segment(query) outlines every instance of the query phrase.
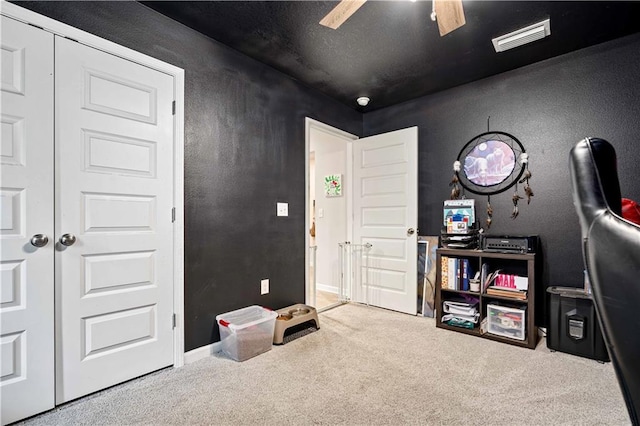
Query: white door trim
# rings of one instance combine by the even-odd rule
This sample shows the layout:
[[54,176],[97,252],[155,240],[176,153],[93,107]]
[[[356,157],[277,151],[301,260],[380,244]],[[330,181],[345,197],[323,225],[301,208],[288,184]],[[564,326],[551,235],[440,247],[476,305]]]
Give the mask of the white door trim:
[[[311,226],[311,215],[309,209],[310,196],[309,191],[309,172],[309,157],[311,130],[316,129],[333,135],[339,138],[344,139],[347,144],[347,175],[345,179],[347,183],[347,187],[350,188],[351,183],[352,162],[351,158],[352,148],[351,150],[352,141],[359,139],[359,137],[306,116],[305,121],[305,303],[315,306],[315,293],[311,288],[311,283],[309,279],[309,252],[310,236],[308,231]],[[352,203],[349,196],[347,200],[347,235],[352,235]],[[351,189],[346,193],[351,194]]]
[[174,367],[184,366],[184,70],[180,68],[73,27],[2,0],[0,4],[0,14],[28,24],[34,25],[54,34],[73,39],[85,45],[148,67],[172,76],[174,80],[174,97],[176,104],[174,120],[174,205],[176,210],[174,226],[174,312],[176,316],[176,326],[174,334]]

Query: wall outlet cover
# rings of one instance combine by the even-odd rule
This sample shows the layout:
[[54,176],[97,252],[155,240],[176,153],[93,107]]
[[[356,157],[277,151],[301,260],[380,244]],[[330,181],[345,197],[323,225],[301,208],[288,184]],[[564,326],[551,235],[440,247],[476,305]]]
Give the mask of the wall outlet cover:
[[278,202],[277,205],[277,216],[288,216],[288,203],[282,203]]
[[268,294],[269,292],[269,279],[262,279],[261,282],[261,295]]

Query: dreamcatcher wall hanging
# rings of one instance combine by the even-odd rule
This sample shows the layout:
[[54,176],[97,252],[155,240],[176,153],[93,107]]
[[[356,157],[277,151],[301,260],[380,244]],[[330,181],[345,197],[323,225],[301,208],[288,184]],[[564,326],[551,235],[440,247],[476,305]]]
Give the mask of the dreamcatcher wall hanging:
[[454,175],[450,185],[452,189],[450,195],[451,199],[459,199],[467,191],[475,194],[487,196],[487,210],[486,229],[490,228],[492,222],[493,210],[491,203],[491,196],[504,192],[515,186],[514,192],[512,196],[513,207],[511,218],[516,219],[519,213],[518,201],[524,198],[518,193],[518,184],[524,184],[523,190],[529,205],[534,194],[529,184],[531,173],[529,169],[529,158],[522,144],[513,136],[504,132],[494,131],[488,131],[473,138],[462,148],[453,166]]

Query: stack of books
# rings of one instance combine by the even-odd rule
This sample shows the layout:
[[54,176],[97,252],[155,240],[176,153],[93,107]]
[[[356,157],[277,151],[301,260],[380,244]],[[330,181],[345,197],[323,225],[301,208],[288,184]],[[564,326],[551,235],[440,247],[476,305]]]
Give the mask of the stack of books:
[[485,283],[486,294],[491,295],[498,296],[520,300],[527,300],[528,281],[527,277],[522,277],[514,275],[501,273],[499,269],[487,275]]
[[496,286],[489,286],[486,291],[487,294],[490,295],[505,297],[520,300],[526,300],[527,296],[527,292],[525,291],[510,288],[506,287]]
[[473,272],[469,260],[470,259],[441,256],[441,288],[446,289],[453,290],[470,291],[470,280],[473,276]]

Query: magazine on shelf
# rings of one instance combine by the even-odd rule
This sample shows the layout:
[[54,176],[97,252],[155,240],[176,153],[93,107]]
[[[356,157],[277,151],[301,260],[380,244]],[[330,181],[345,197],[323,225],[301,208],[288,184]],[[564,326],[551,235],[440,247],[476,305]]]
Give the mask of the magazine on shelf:
[[515,275],[505,274],[500,274],[496,279],[495,284],[497,286],[513,288],[520,290],[528,290],[528,278]]
[[491,272],[488,271],[488,266],[486,263],[482,265],[481,272],[481,282],[484,290],[486,290],[489,286],[494,284],[494,282],[502,270],[501,269],[497,269]]

